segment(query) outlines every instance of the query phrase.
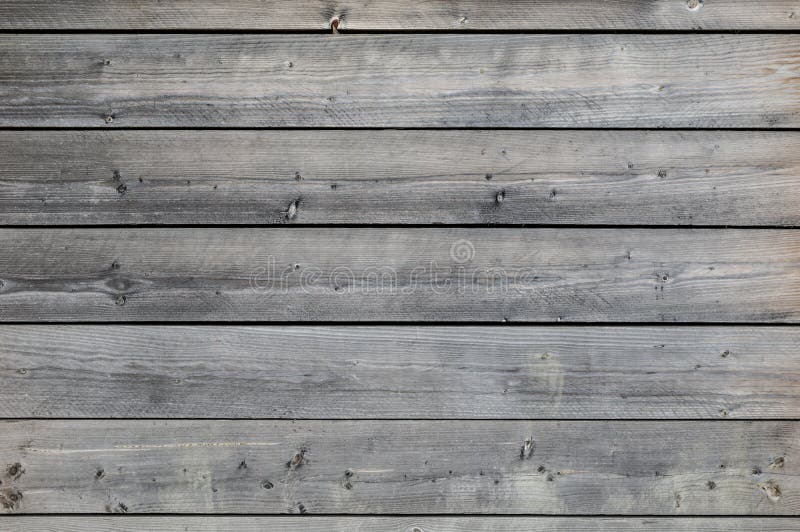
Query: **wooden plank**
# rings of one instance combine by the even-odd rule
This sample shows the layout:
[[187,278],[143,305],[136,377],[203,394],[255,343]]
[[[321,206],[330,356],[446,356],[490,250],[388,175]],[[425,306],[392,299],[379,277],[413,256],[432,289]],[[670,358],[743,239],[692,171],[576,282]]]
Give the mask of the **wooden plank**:
[[704,532],[795,532],[800,529],[800,520],[793,518],[746,517],[728,518],[668,518],[648,517],[644,518],[574,517],[453,517],[423,516],[419,517],[331,516],[262,516],[120,516],[37,516],[15,515],[12,521],[17,532],[44,532],[48,531],[75,532],[116,531],[121,532],[138,532],[142,530],[157,530],[167,532],[220,532],[234,530],[244,532],[261,532],[267,530],[318,532],[340,531],[409,532],[481,532],[578,531],[582,532],[605,531]]
[[[8,322],[45,320],[112,321],[171,320],[302,321],[531,321],[740,322],[793,323],[800,321],[800,232],[791,230],[643,229],[373,228],[124,228],[45,229],[0,229],[0,320]],[[304,208],[301,198],[287,206],[287,217]],[[498,193],[498,208],[509,202]]]
[[4,72],[0,100],[0,126],[116,127],[120,126],[279,127],[604,127],[774,128],[800,126],[800,61],[795,34],[678,34],[424,34],[327,36],[323,35],[173,34],[3,34],[0,38],[0,71]]
[[265,421],[37,420],[1,422],[0,453],[9,464],[3,478],[4,512],[33,513],[159,512],[176,513],[464,513],[529,514],[798,515],[800,511],[799,422],[788,422],[500,421]]
[[329,30],[333,20],[337,20],[339,30],[446,30],[629,29],[800,29],[800,7],[795,0],[761,0],[757,7],[735,0],[694,1],[634,0],[608,0],[600,3],[589,0],[506,0],[500,3],[482,2],[478,0],[350,0],[335,3],[325,0],[305,0],[288,3],[271,0],[242,0],[226,3],[210,0],[174,0],[166,4],[155,0],[106,0],[100,10],[92,0],[77,0],[55,3],[44,0],[4,0],[0,5],[0,29],[249,29],[272,30]]
[[[221,131],[128,130],[122,131],[0,131],[0,224],[68,224],[251,223],[492,223],[599,224],[800,225],[800,133],[793,131],[547,131],[533,130],[477,131],[243,130]],[[285,216],[287,206],[302,196],[302,207],[292,219]],[[495,208],[496,195],[502,189],[507,197],[501,208]]]
[[0,326],[0,417],[322,418],[503,418],[507,419],[554,418],[797,418],[800,406],[800,329],[784,327],[614,327],[223,327],[103,326]]

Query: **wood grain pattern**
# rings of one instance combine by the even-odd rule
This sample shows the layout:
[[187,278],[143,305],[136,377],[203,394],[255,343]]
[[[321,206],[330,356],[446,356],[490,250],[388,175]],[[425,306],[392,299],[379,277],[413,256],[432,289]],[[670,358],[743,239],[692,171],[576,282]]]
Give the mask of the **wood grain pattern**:
[[800,329],[783,327],[626,327],[283,327],[43,326],[7,326],[0,326],[0,417],[324,418],[503,418],[507,419],[552,418],[796,418],[800,408]]
[[[800,3],[796,0],[574,0],[455,0],[240,0],[127,0],[50,2],[0,1],[0,442],[0,515],[0,528],[19,530],[401,530],[405,532],[558,530],[800,531],[800,327],[800,301],[800,158]],[[622,225],[618,228],[524,228],[528,225]],[[120,224],[200,227],[108,227]],[[575,326],[544,326],[551,322],[586,322]]]
[[[486,229],[220,228],[104,229],[0,229],[0,280],[0,318],[4,321],[51,320],[168,320],[503,321],[633,321],[796,322],[800,316],[800,235],[797,231],[612,229]],[[288,205],[287,216],[304,207],[299,200]]]
[[764,128],[800,126],[800,63],[796,35],[677,34],[547,34],[427,34],[326,36],[322,35],[114,34],[3,34],[0,38],[0,126],[115,127],[119,126],[278,127],[615,127]]
[[224,421],[48,420],[1,422],[0,455],[9,462],[2,483],[6,512],[241,513],[337,513],[660,514],[797,515],[800,511],[800,462],[797,444],[800,433],[799,422],[626,422],[330,421]]
[[[200,131],[6,131],[0,132],[0,224],[132,224],[419,223],[758,225],[800,226],[800,133],[791,131],[536,131],[316,130]],[[285,216],[287,206],[302,196],[302,207],[292,219]],[[503,208],[495,208],[497,192],[505,189]]]
[[0,5],[0,29],[253,29],[276,30],[327,30],[334,19],[338,20],[340,30],[432,30],[643,29],[800,29],[800,7],[796,0],[763,0],[754,5],[735,0],[694,1],[680,0],[608,0],[601,2],[586,0],[506,0],[497,3],[474,0],[348,0],[336,2],[325,0],[308,0],[285,2],[270,0],[240,0],[228,3],[211,0],[175,0],[165,3],[154,0],[105,0],[101,9],[92,0],[77,0],[55,3],[44,0],[4,0]]
[[[588,321],[743,322],[792,323],[800,320],[800,232],[789,230],[410,228],[86,228],[78,229],[0,229],[0,319],[7,322],[40,320],[117,321],[167,320],[284,321]],[[303,208],[302,199],[288,205],[287,216]]]
[[403,532],[527,532],[533,531],[602,532],[632,531],[677,532],[795,532],[800,528],[800,519],[760,517],[754,518],[688,518],[672,517],[620,518],[598,517],[591,518],[571,517],[444,517],[431,516],[407,517],[304,516],[300,518],[296,516],[201,516],[137,516],[129,515],[64,517],[15,515],[12,519],[16,532],[96,532],[103,531],[136,532],[143,530],[157,530],[167,532],[227,532],[233,530],[244,532],[261,532],[267,530],[315,532],[346,531]]

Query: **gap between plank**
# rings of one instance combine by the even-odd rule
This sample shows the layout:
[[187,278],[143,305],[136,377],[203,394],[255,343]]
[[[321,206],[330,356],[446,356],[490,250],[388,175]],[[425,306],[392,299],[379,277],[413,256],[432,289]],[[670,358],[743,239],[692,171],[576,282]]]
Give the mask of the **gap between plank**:
[[[800,34],[800,30],[790,29],[762,29],[758,28],[740,29],[715,29],[711,30],[695,29],[578,29],[560,28],[538,29],[422,29],[421,30],[398,28],[396,29],[337,29],[337,36],[355,35],[430,34],[519,34],[523,35],[550,34],[699,34],[707,35],[720,34]],[[10,29],[2,28],[0,34],[79,34],[83,35],[102,34],[135,34],[139,35],[160,34],[213,34],[300,35],[332,35],[330,28],[312,28],[300,30],[291,30],[248,28],[195,28],[167,28],[133,29],[129,28],[115,29],[111,28],[83,29]]]

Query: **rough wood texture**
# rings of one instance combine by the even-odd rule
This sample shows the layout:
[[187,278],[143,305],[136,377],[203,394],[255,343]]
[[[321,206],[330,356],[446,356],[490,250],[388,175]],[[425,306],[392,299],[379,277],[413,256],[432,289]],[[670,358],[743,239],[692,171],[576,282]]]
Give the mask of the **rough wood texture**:
[[46,0],[4,0],[0,5],[0,29],[253,29],[276,30],[327,30],[336,19],[340,30],[434,30],[643,29],[800,29],[800,6],[796,0],[763,0],[755,4],[734,0],[608,0],[601,2],[589,0],[505,0],[501,2],[485,2],[478,0],[348,0],[344,1],[310,0],[287,2],[256,0],[239,0],[235,2],[220,2],[216,0],[176,0],[166,3],[155,0],[105,0],[101,7],[91,0],[74,0],[56,3]]
[[[800,232],[791,230],[411,228],[86,228],[78,229],[0,229],[0,321],[55,320],[103,321],[174,320],[497,321],[584,321],[749,322],[787,323],[800,321]],[[301,198],[287,206],[287,217],[303,209]],[[498,209],[514,198],[498,192]]]
[[524,532],[536,531],[593,532],[641,531],[662,532],[795,532],[800,529],[800,520],[795,518],[679,518],[657,518],[507,517],[346,517],[305,516],[301,518],[276,516],[265,517],[187,516],[107,516],[54,517],[15,515],[12,522],[16,532],[98,532],[102,531],[139,532],[143,530],[155,530],[167,532],[228,532],[233,530],[243,532],[282,531],[325,532],[335,531],[412,532]]
[[797,515],[800,511],[800,422],[640,422],[314,421],[221,421],[50,420],[1,422],[0,454],[8,463],[3,479],[0,511],[19,512],[333,513],[666,514]]
[[375,418],[723,418],[797,418],[800,407],[800,329],[783,327],[644,327],[622,328],[588,327],[164,327],[142,326],[1,326],[0,331],[0,417],[20,417]]
[[[775,225],[800,225],[800,133],[785,131],[420,131],[298,130],[264,131],[10,131],[0,132],[0,224],[321,223],[468,223]],[[287,206],[302,196],[302,207],[291,220],[285,216]],[[507,195],[501,208],[495,208],[497,192],[502,188]]]
[[233,126],[476,127],[800,127],[800,62],[796,35],[612,34],[426,34],[327,36],[322,35],[6,34],[0,36],[0,126],[73,126],[77,127],[160,126],[229,127]]

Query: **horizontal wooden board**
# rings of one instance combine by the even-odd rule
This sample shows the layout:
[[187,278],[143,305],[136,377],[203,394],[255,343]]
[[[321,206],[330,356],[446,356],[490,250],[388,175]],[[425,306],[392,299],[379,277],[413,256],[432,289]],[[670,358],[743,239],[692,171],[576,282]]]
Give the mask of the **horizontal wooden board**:
[[0,126],[33,126],[111,127],[123,126],[276,127],[636,127],[763,128],[800,126],[800,61],[795,34],[677,34],[398,34],[331,36],[320,35],[176,34],[0,34]]
[[[0,229],[0,320],[8,322],[45,320],[110,321],[172,320],[279,321],[581,321],[746,322],[787,323],[800,321],[800,232],[792,230],[658,229],[370,228],[119,228],[45,229]],[[287,206],[287,217],[303,209],[301,197]],[[498,192],[498,209],[507,201]]]
[[44,0],[4,0],[0,5],[0,29],[98,29],[249,29],[272,30],[327,30],[335,19],[339,30],[445,30],[632,29],[800,29],[800,7],[795,0],[761,0],[757,7],[734,0],[695,1],[691,0],[608,0],[600,3],[589,0],[558,1],[554,0],[513,0],[495,3],[476,0],[350,0],[335,3],[325,0],[304,0],[287,3],[273,0],[242,0],[226,3],[210,0],[173,0],[167,4],[154,0],[106,0],[100,10],[92,0],[77,0],[55,3]]
[[795,532],[800,529],[800,519],[767,517],[747,518],[699,518],[665,517],[627,518],[591,517],[443,517],[432,516],[416,517],[330,516],[266,516],[258,517],[236,516],[136,516],[132,515],[98,516],[37,516],[15,515],[12,522],[17,532],[87,532],[104,531],[137,532],[144,530],[157,530],[167,532],[224,532],[234,530],[244,532],[261,532],[267,530],[315,532],[344,531],[403,532],[490,532],[573,531],[589,532],[601,531],[710,532]]
[[661,514],[797,515],[800,511],[800,464],[797,443],[800,433],[800,422],[630,422],[390,421],[254,421],[36,420],[1,422],[0,454],[8,463],[3,479],[0,512],[86,513],[107,512],[138,513],[336,513]]
[[800,329],[784,327],[557,327],[300,327],[6,326],[0,328],[0,417],[339,418],[503,418],[507,419],[552,418],[797,418],[800,406]]
[[[449,131],[407,130],[271,130],[191,131],[157,130],[91,131],[0,131],[0,224],[319,223],[420,223],[760,225],[800,226],[800,133],[792,131],[717,131],[471,130]],[[287,206],[302,196],[302,207],[292,219],[285,216]],[[498,191],[506,191],[502,208],[495,208]]]

